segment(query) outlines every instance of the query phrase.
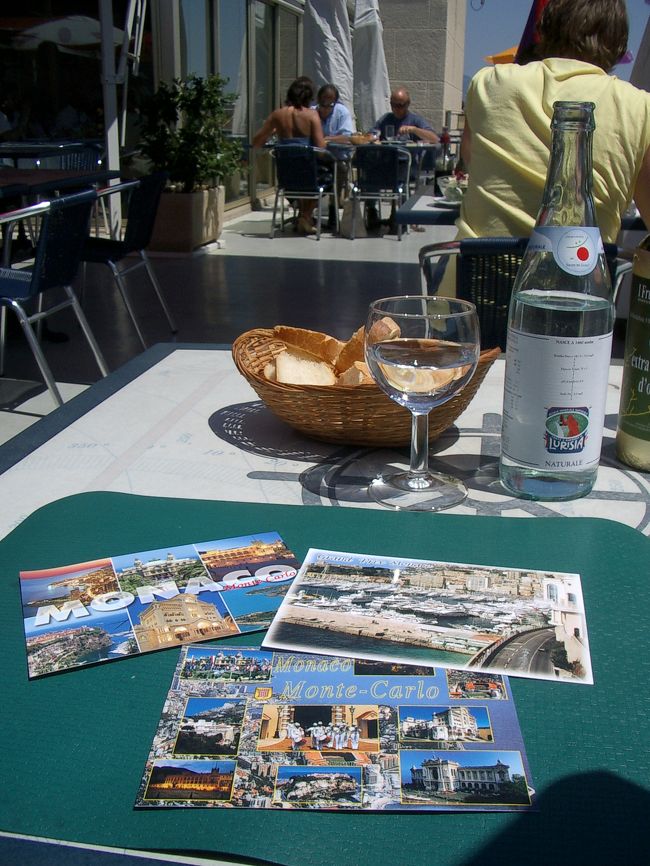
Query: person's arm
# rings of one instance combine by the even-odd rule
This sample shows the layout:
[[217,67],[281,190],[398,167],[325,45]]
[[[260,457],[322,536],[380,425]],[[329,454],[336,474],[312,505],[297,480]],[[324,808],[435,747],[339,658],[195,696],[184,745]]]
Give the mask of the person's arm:
[[272,112],[266,120],[261,128],[254,136],[252,140],[252,144],[253,148],[261,148],[266,142],[276,131],[276,127],[275,112]]
[[471,131],[467,122],[465,119],[465,124],[462,135],[460,146],[460,155],[465,167],[465,171],[469,173],[470,169],[471,155]]
[[433,130],[413,125],[403,125],[399,127],[399,133],[405,133],[414,135],[418,139],[431,143],[438,143],[439,139],[438,135]]
[[634,201],[647,228],[650,228],[650,147],[645,154],[637,180],[634,192]]
[[325,148],[326,146],[326,142],[323,135],[320,117],[316,111],[311,109],[306,109],[310,112],[311,134],[311,139],[314,145],[315,146]]
[[334,108],[337,111],[336,126],[332,134],[326,136],[326,142],[343,143],[349,143],[350,137],[354,131],[354,124],[349,110],[341,104]]

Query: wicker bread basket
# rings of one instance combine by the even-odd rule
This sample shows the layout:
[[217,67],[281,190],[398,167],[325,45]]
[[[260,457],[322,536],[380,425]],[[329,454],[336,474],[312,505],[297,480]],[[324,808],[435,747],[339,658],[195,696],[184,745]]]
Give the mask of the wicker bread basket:
[[[373,383],[354,386],[310,386],[283,384],[270,381],[263,376],[264,366],[287,347],[275,337],[272,330],[254,329],[241,334],[233,343],[232,354],[236,366],[261,399],[274,414],[293,428],[310,437],[329,442],[373,446],[395,446],[409,444],[411,435],[411,415],[407,410],[394,402]],[[433,440],[446,430],[467,407],[500,351],[496,348],[482,352],[474,376],[460,393],[447,402],[432,410],[429,417],[429,439]]]

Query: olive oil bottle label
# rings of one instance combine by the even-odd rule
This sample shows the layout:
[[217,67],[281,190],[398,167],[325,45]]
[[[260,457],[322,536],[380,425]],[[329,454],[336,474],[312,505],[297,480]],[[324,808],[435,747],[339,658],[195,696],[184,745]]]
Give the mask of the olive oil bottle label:
[[618,426],[620,430],[634,437],[650,442],[650,252],[638,248],[635,253],[631,290],[630,309],[627,325],[621,398]]

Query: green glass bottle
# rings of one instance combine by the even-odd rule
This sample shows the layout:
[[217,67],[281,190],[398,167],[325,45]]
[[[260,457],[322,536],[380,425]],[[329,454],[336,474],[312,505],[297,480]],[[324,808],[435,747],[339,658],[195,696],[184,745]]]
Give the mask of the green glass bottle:
[[638,470],[650,471],[650,234],[639,245],[635,251],[629,311],[626,334],[624,357],[624,366],[616,443],[617,456],[621,461]]

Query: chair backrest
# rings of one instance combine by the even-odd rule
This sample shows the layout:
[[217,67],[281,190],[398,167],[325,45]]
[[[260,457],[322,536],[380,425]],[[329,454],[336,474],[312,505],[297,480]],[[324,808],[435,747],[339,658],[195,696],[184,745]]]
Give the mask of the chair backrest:
[[123,243],[127,251],[138,251],[146,248],[150,241],[159,205],[160,197],[168,179],[168,174],[164,172],[158,172],[142,177],[138,186],[131,191],[126,214],[126,226]]
[[95,189],[81,192],[52,199],[49,210],[43,215],[38,238],[29,295],[33,296],[52,288],[71,284],[75,277],[79,266],[82,249],[88,236],[91,212],[96,196]]
[[318,170],[318,164],[316,154],[312,146],[306,145],[280,143],[272,150],[275,161],[278,187],[283,190],[286,195],[295,192],[317,192],[319,187]]
[[[456,296],[476,304],[481,330],[481,347],[486,349],[498,346],[505,351],[509,307],[513,284],[528,244],[528,238],[498,237],[464,239],[459,242],[460,251],[456,261]],[[617,248],[615,244],[605,244],[605,254],[612,281],[615,277]],[[423,259],[422,268],[428,286],[433,278],[433,266]]]
[[392,146],[371,144],[357,147],[354,159],[354,164],[357,169],[357,179],[355,185],[362,193],[378,194],[383,191],[398,192],[403,188],[408,176],[406,167],[409,159],[408,151]]
[[100,145],[89,144],[78,148],[63,151],[59,158],[58,156],[60,169],[77,170],[97,170],[100,166],[102,161],[103,149]]

